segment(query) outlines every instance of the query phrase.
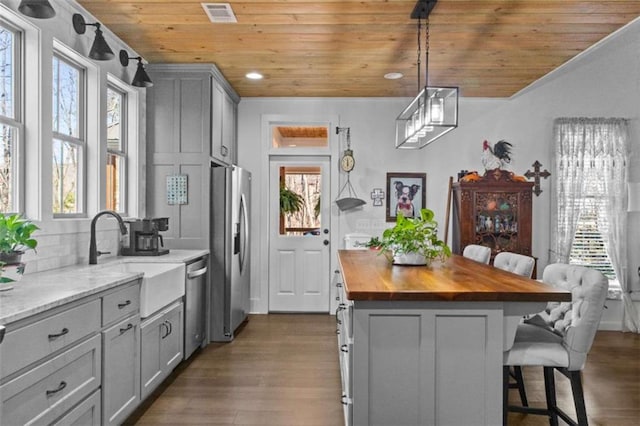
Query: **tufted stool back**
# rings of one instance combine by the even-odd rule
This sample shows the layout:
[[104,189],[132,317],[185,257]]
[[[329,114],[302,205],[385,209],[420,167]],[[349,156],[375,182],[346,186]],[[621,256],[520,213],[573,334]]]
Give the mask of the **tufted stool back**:
[[463,251],[463,256],[478,262],[486,264],[489,264],[491,255],[491,248],[485,246],[475,245],[471,244],[466,246]]
[[496,255],[493,264],[494,267],[514,273],[524,277],[531,278],[535,264],[535,260],[531,257],[519,254],[508,252],[501,252]]
[[572,302],[549,302],[544,312],[538,314],[556,333],[563,336],[563,345],[569,353],[569,361],[568,370],[581,370],[585,363],[587,354],[595,337],[604,307],[608,288],[608,279],[598,271],[577,265],[557,264],[550,264],[543,271],[543,281],[547,284],[570,291],[572,295]]

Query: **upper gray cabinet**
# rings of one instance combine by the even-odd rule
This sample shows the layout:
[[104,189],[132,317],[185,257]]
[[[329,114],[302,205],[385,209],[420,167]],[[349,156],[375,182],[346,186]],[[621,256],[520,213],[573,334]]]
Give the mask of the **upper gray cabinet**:
[[[146,199],[147,217],[169,217],[169,230],[162,235],[169,248],[208,248],[209,189],[210,167],[212,162],[223,165],[236,164],[236,133],[238,96],[214,65],[186,64],[149,64],[147,70],[154,84],[147,92],[147,194]],[[169,204],[167,197],[167,176],[183,175],[187,177],[187,202],[182,204]]]
[[232,164],[236,161],[236,147],[237,105],[239,97],[214,65],[182,64],[151,64],[146,68],[155,86],[147,90],[147,124],[148,154],[205,154],[221,163]]

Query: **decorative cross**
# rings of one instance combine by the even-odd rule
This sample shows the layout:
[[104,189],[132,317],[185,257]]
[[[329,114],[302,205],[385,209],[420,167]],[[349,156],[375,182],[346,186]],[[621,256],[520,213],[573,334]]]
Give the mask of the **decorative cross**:
[[385,192],[380,188],[374,188],[373,192],[371,194],[371,198],[373,201],[373,206],[382,206],[383,204],[382,200],[383,200],[385,196]]
[[527,172],[523,175],[529,179],[534,178],[534,186],[533,191],[536,196],[538,196],[544,191],[540,187],[540,177],[545,179],[551,175],[546,169],[541,172],[540,169],[542,165],[537,159],[532,165],[534,167],[534,171],[527,170]]

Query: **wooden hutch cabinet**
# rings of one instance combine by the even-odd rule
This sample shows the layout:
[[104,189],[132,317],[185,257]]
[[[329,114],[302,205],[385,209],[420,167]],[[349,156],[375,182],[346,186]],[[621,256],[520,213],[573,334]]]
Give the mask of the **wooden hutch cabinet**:
[[483,177],[468,180],[464,178],[453,184],[454,197],[453,206],[453,234],[452,249],[454,253],[460,254],[468,244],[476,244],[490,247],[492,251],[491,262],[497,253],[507,251],[531,256],[532,224],[532,192],[533,182],[522,181],[511,172],[498,169],[486,171]]

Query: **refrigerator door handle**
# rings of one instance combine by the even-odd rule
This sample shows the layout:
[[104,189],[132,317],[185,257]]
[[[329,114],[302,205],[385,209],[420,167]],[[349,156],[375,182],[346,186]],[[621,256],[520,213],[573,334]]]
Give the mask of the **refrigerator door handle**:
[[[243,239],[241,243],[240,262],[240,269],[241,273],[244,272],[244,267],[247,254],[246,252],[249,241],[248,211],[247,213],[245,194],[242,194],[240,201],[240,209],[241,217],[240,219],[244,228]],[[240,229],[238,229],[238,237],[240,237]],[[239,228],[241,226],[239,223]]]

